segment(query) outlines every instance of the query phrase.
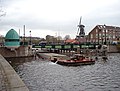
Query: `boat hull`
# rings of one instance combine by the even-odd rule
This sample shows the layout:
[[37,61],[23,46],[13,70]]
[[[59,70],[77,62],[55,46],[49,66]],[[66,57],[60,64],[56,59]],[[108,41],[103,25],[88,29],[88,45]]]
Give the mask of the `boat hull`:
[[86,65],[90,65],[95,64],[95,61],[87,61],[75,62],[70,62],[58,61],[50,60],[53,62],[61,65],[70,66],[75,66]]

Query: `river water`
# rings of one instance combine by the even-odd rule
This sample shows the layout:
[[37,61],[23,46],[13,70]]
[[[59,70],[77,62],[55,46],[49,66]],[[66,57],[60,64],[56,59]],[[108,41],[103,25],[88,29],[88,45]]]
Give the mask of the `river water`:
[[33,58],[14,58],[8,59],[8,60],[14,68],[21,78],[25,83],[28,87],[30,91],[120,91],[120,54],[118,53],[110,53],[112,54],[108,54],[108,60],[105,61],[100,59],[93,65],[87,65],[74,67],[62,66],[51,62],[46,60],[42,60],[38,58],[37,59]]

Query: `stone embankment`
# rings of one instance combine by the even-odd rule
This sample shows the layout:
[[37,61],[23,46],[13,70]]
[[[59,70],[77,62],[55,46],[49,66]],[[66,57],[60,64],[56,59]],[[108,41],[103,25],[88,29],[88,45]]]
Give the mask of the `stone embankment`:
[[116,45],[108,45],[108,53],[119,53],[120,51],[120,49],[119,51]]
[[4,58],[4,57],[0,55],[0,84],[3,86],[0,86],[0,91],[2,90],[3,91],[29,91],[29,90],[20,78],[19,76],[12,67]]

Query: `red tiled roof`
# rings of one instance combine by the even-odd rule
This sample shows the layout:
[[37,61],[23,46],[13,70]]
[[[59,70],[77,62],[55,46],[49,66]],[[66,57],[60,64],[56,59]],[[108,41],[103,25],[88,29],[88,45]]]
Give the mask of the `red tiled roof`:
[[78,43],[78,41],[74,39],[69,39],[65,40],[65,43]]

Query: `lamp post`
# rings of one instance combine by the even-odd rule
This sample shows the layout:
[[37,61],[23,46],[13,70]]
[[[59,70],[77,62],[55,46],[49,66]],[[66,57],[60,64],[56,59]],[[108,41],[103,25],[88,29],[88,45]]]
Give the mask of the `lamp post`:
[[104,25],[104,29],[105,35],[105,40],[104,44],[106,45],[106,25]]
[[23,27],[24,32],[23,36],[24,35],[23,45],[25,45],[25,24]]
[[31,46],[31,31],[29,31],[30,33],[30,39],[29,43]]

